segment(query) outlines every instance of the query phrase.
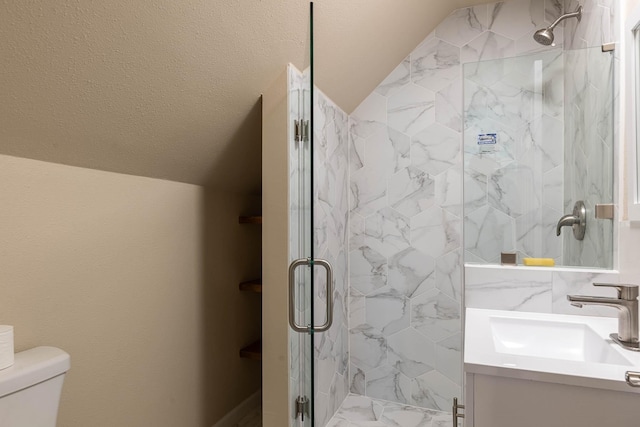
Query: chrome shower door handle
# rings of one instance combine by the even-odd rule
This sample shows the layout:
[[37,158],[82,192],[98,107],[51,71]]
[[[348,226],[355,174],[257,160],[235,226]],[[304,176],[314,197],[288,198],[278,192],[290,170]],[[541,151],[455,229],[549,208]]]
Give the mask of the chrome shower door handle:
[[288,270],[289,274],[288,276],[289,288],[289,323],[291,328],[295,331],[301,333],[309,333],[312,327],[308,326],[300,325],[296,323],[296,313],[295,294],[296,296],[295,287],[295,271],[299,266],[304,265],[310,265],[310,259],[308,258],[294,260],[290,265]]
[[312,264],[320,265],[325,268],[326,276],[326,319],[324,324],[318,327],[313,328],[315,332],[323,332],[328,330],[331,326],[333,322],[333,270],[331,265],[328,261],[321,259],[315,259]]
[[[291,328],[295,331],[300,333],[319,332],[327,331],[331,326],[333,322],[333,270],[330,263],[327,260],[319,259],[304,258],[295,260],[289,265],[289,323]],[[325,268],[326,274],[326,288],[327,292],[326,315],[326,319],[325,323],[317,327],[300,325],[296,322],[295,289],[295,270],[302,265],[310,266],[319,265]]]

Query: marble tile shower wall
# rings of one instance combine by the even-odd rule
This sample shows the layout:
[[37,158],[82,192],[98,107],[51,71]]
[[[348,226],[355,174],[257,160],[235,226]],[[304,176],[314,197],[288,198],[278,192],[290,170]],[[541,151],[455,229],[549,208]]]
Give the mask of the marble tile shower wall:
[[[564,198],[565,212],[572,212],[575,201],[584,201],[588,213],[594,212],[596,203],[613,203],[613,154],[614,150],[613,119],[613,80],[614,66],[612,53],[603,53],[600,48],[566,51],[566,98],[568,107],[565,112],[566,121],[565,134],[565,193]],[[569,232],[564,236],[566,265],[581,265],[605,268],[613,268],[613,220],[597,219],[589,215],[584,240],[578,241]]]
[[564,42],[564,49],[569,50],[598,46],[607,43],[616,41],[619,33],[619,27],[620,23],[618,19],[620,4],[620,0],[552,0],[556,8],[564,7],[565,11],[572,12],[576,10],[579,4],[583,6],[583,11],[582,18],[580,22],[574,19],[565,21]]
[[[314,117],[314,239],[315,257],[328,260],[333,265],[335,290],[332,296],[334,304],[334,323],[328,331],[314,335],[315,378],[316,390],[315,410],[317,425],[324,426],[336,413],[349,391],[348,363],[349,359],[348,308],[348,225],[349,210],[348,193],[349,189],[348,142],[348,115],[344,112],[319,90],[315,88]],[[325,273],[320,269],[316,269],[315,284],[315,307],[324,307],[327,299]],[[323,310],[316,310],[315,324],[322,324],[326,318]]]
[[[462,242],[462,92],[461,63],[503,58],[545,49],[533,41],[532,36],[536,29],[553,21],[562,10],[558,2],[537,0],[513,0],[454,11],[400,64],[350,116],[350,253],[350,365],[351,391],[372,397],[449,412],[453,396],[461,397],[461,317],[463,253]],[[561,28],[555,34],[562,41]]]
[[[576,241],[568,231],[562,238],[555,237],[555,224],[564,213],[571,212],[575,201],[584,199],[589,213],[593,212],[595,203],[613,203],[612,163],[613,141],[612,129],[613,99],[609,90],[612,77],[611,54],[601,54],[599,45],[614,40],[616,2],[581,1],[584,8],[582,21],[569,20],[564,35],[566,56],[558,56],[558,51],[540,53],[530,58],[525,56],[465,66],[465,132],[464,139],[465,161],[465,258],[468,262],[499,263],[500,251],[516,251],[519,259],[526,256],[555,258],[557,264],[612,268],[613,226],[611,220],[591,221],[584,241]],[[495,153],[480,154],[476,139],[478,133],[498,133],[498,147]],[[578,6],[577,1],[555,1],[545,3],[549,19],[562,11],[574,11]],[[533,70],[536,59],[543,62],[541,84],[536,89]],[[576,50],[587,46],[599,46],[590,51]]]
[[[587,136],[590,140],[584,142],[581,147],[564,147],[576,151],[569,154],[576,160],[565,172],[566,187],[565,200],[565,212],[570,212],[575,201],[580,199],[575,196],[576,189],[582,186],[578,180],[584,178],[593,179],[592,166],[597,171],[601,170],[602,166],[615,167],[616,160],[606,158],[612,154],[612,150],[603,153],[604,157],[602,164],[596,161],[598,151],[603,147],[617,147],[619,123],[619,94],[620,48],[615,50],[612,64],[608,62],[610,58],[601,55],[594,49],[592,53],[582,52],[572,50],[599,46],[605,43],[617,42],[620,32],[619,8],[621,2],[614,0],[555,0],[563,5],[566,11],[575,11],[579,5],[583,5],[583,15],[580,22],[574,19],[565,21],[564,48],[572,51],[567,61],[569,70],[567,74],[567,99],[574,98],[577,102],[577,108],[566,112],[567,125],[565,132],[566,138],[575,137],[566,132],[590,126],[594,123],[588,116],[591,103],[595,100],[614,114],[612,119],[609,113],[600,116],[612,123],[613,134],[603,133],[604,128],[600,122],[597,129],[584,130],[583,134],[577,137]],[[568,265],[589,265],[612,268],[613,262],[611,253],[616,251],[616,224],[599,220],[597,226],[587,230],[587,234],[584,241],[579,243],[565,238],[565,256]],[[607,198],[612,200],[616,190],[615,183],[599,182],[600,188],[610,188],[612,194],[596,194],[603,204]],[[614,79],[614,87],[613,99],[607,96],[602,96],[603,79]],[[600,64],[595,67],[601,75],[584,67],[587,59]],[[602,251],[603,246],[613,245],[613,250]],[[595,203],[594,197],[587,205]],[[589,175],[584,171],[589,168]]]
[[[564,144],[564,56],[561,50],[556,49],[530,55],[464,65],[464,181],[465,185],[464,222],[465,261],[472,262],[500,264],[500,252],[517,252],[519,261],[524,257],[553,257],[558,264],[562,264],[562,240],[555,235],[555,224],[563,214]],[[482,134],[497,134],[496,145],[480,145],[477,137]]]
[[[619,1],[580,0],[584,8],[582,21],[568,20],[564,31],[565,67],[565,104],[573,106],[575,110],[565,109],[565,140],[585,141],[584,135],[577,138],[573,134],[581,128],[584,134],[588,131],[591,144],[577,144],[573,148],[578,152],[565,155],[571,158],[580,158],[580,162],[566,163],[565,178],[566,197],[564,201],[566,213],[570,211],[574,200],[569,200],[580,179],[584,185],[590,177],[584,171],[584,165],[597,171],[605,165],[612,167],[614,162],[602,155],[595,154],[589,163],[585,152],[594,153],[596,147],[616,146],[619,135],[615,132],[619,127],[615,122],[611,125],[611,115],[601,114],[614,134],[603,132],[603,123],[591,119],[586,114],[596,106],[613,111],[614,122],[618,117],[620,86],[618,72],[620,65],[619,48],[615,51],[613,61],[597,47],[602,44],[617,41],[618,27],[617,11]],[[559,269],[547,270],[534,268],[468,265],[465,269],[465,301],[466,307],[616,317],[616,311],[602,307],[585,307],[580,309],[572,306],[566,300],[567,294],[584,294],[602,296],[611,296],[610,290],[592,287],[593,282],[619,283],[619,275],[616,271]],[[579,3],[574,0],[558,1],[549,9],[572,11],[576,9]],[[612,97],[602,95],[598,88],[604,87],[602,81],[614,78],[615,86]],[[591,68],[585,66],[589,54],[597,65]],[[565,252],[566,262],[584,262],[570,259],[573,255]],[[601,243],[609,239],[600,230]],[[611,184],[598,183],[603,188],[614,188]],[[616,235],[607,231],[607,236]],[[597,157],[600,164],[594,164]],[[576,251],[581,256],[584,251]],[[611,197],[607,194],[598,197]]]
[[565,296],[571,294],[576,294],[612,297],[611,289],[593,287],[591,283],[619,283],[619,275],[616,271],[596,270],[575,270],[561,268],[551,269],[528,267],[514,267],[467,265],[465,269],[465,303],[467,307],[502,310],[601,316],[606,317],[617,317],[617,311],[607,307],[587,306],[577,308],[570,305]]

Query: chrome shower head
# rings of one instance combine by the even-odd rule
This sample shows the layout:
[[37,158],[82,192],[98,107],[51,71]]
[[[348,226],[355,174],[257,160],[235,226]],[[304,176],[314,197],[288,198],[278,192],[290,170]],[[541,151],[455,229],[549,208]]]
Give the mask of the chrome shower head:
[[548,27],[543,29],[538,30],[534,33],[533,37],[536,42],[542,45],[547,46],[552,45],[554,40],[554,36],[553,29],[563,20],[569,18],[575,17],[580,23],[583,7],[579,6],[574,13],[568,13],[561,16],[554,22]]
[[535,32],[533,36],[534,40],[538,43],[542,45],[547,46],[552,45],[554,40],[554,34],[552,29],[547,28],[541,29]]

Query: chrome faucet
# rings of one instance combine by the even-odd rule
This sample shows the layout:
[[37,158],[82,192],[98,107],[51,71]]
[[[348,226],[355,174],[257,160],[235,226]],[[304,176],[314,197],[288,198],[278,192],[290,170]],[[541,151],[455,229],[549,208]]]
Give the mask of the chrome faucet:
[[638,298],[639,292],[638,285],[599,283],[593,283],[594,286],[603,287],[611,287],[616,289],[618,294],[617,298],[613,298],[594,296],[568,295],[567,298],[573,306],[580,308],[585,305],[600,305],[614,308],[619,311],[618,322],[618,333],[613,333],[609,336],[617,343],[627,349],[635,351],[640,351],[639,339],[638,310]]

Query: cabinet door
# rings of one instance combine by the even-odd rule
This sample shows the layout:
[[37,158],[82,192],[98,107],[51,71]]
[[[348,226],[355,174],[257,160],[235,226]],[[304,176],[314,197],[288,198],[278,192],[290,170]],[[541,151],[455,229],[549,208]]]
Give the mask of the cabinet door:
[[473,384],[473,424],[465,427],[603,427],[607,426],[626,427],[638,427],[640,423],[640,394],[605,390],[542,382],[481,375],[474,375]]

